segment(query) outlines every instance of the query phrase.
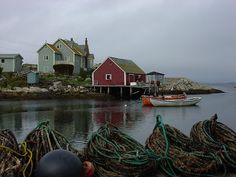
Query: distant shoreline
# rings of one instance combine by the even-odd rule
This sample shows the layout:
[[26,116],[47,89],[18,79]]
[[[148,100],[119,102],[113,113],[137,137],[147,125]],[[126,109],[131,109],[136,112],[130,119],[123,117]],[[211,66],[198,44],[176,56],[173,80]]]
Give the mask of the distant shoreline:
[[[100,100],[113,99],[121,99],[119,98],[115,98],[114,96],[103,93],[88,92],[84,93],[81,94],[81,93],[70,94],[66,93],[57,94],[49,92],[43,93],[34,93],[14,92],[4,92],[0,91],[0,100],[32,100],[49,99],[47,100],[54,99],[96,99]],[[213,88],[209,90],[190,90],[185,92],[185,93],[189,95],[202,94],[223,93],[225,93],[223,91],[216,89]],[[166,95],[175,94],[182,94],[183,92],[182,90],[176,90],[172,91],[164,90],[159,93],[162,93]]]
[[[23,87],[3,88],[0,89],[0,100],[23,100],[27,99],[31,100],[48,99],[75,99],[73,98],[80,99],[99,99],[103,100],[110,99],[120,99],[122,98],[118,96],[121,94],[114,95],[110,95],[103,93],[94,92],[90,89],[89,89],[84,86],[76,86],[64,84],[60,81],[55,81],[47,86],[39,87]],[[185,78],[166,78],[165,83],[158,87],[159,94],[181,94],[184,92],[189,95],[201,94],[224,93],[223,91],[215,88],[213,88],[207,85],[197,83]],[[154,93],[155,89],[154,85],[150,86],[150,94]],[[140,92],[138,95],[135,95],[135,99],[136,99],[145,93]],[[121,99],[128,99],[132,99],[132,97],[124,97]]]

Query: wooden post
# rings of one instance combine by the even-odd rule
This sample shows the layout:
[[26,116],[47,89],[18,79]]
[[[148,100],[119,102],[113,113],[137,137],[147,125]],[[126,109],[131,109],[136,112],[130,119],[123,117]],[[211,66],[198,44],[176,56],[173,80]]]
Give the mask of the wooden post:
[[130,87],[130,98],[132,95],[132,87]]
[[110,94],[110,87],[107,87],[107,94]]
[[123,95],[123,90],[122,89],[124,88],[120,87],[120,96],[122,99]]
[[102,93],[102,87],[100,87],[100,93]]

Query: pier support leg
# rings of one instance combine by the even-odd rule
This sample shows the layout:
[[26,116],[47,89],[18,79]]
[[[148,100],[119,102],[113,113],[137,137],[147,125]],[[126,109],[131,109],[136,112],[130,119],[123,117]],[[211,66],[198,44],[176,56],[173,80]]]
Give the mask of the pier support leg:
[[123,95],[123,89],[124,88],[120,87],[120,96],[122,99]]
[[130,87],[130,98],[132,95],[132,87]]
[[107,94],[110,94],[110,87],[107,87]]
[[100,93],[102,93],[102,87],[100,87]]

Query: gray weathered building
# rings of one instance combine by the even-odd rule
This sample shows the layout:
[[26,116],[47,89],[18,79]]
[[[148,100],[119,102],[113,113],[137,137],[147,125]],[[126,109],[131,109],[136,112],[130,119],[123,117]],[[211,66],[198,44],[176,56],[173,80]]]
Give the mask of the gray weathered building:
[[23,59],[23,57],[19,54],[0,54],[0,67],[3,68],[3,72],[20,72],[22,67]]

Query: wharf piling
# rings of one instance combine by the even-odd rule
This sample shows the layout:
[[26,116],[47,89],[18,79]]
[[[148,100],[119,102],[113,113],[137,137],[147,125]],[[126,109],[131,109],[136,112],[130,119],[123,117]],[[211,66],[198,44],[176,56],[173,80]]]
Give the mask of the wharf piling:
[[141,86],[135,85],[133,86],[129,85],[130,86],[119,85],[113,86],[115,85],[98,85],[94,86],[87,86],[87,88],[94,92],[99,93],[103,93],[114,96],[120,98],[137,98],[141,96],[149,87],[147,86]]

